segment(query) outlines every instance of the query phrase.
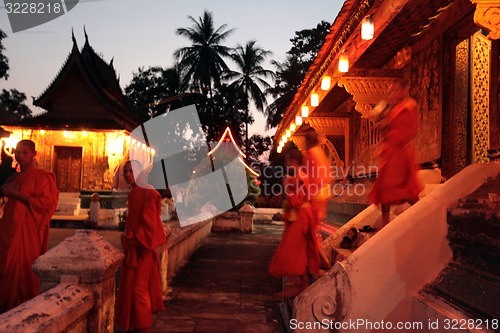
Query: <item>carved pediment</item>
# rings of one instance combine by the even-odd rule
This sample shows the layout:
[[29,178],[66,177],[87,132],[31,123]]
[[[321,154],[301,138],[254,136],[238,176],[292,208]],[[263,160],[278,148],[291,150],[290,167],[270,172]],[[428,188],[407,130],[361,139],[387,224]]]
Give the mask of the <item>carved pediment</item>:
[[476,5],[476,9],[474,13],[474,21],[477,25],[486,29],[490,32],[487,37],[490,39],[495,40],[500,38],[500,1],[496,0],[471,0],[472,3]]
[[362,114],[363,119],[367,117],[375,105],[381,100],[387,98],[388,89],[395,80],[402,77],[402,72],[399,70],[355,70],[340,78],[338,85],[344,87],[348,93],[352,95],[353,99],[356,103],[355,109]]
[[344,135],[345,133],[346,122],[346,118],[340,117],[316,117],[311,117],[305,118],[305,122],[316,130],[318,134],[323,135]]

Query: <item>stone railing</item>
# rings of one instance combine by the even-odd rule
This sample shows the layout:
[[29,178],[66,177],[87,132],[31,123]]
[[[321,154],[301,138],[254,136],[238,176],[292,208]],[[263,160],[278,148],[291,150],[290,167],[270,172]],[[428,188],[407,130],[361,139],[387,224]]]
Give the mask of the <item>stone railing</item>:
[[39,258],[33,265],[34,270],[40,278],[42,294],[1,315],[0,320],[0,332],[91,332],[100,333],[113,332],[114,326],[115,283],[117,270],[123,258],[123,254],[92,230],[78,230],[73,237],[68,238]]
[[[94,230],[76,230],[74,236],[68,238],[42,256],[34,263],[33,269],[41,279],[41,294],[13,309],[0,315],[0,333],[26,332],[81,332],[104,333],[114,331],[114,312],[117,270],[124,257],[122,252],[109,243]],[[159,259],[162,293],[168,293],[168,282],[209,234],[212,226],[212,219],[181,228],[176,220],[163,225],[169,241],[157,249]]]
[[245,233],[253,233],[253,217],[256,211],[254,207],[247,203],[246,203],[240,208],[239,212],[226,212],[215,217],[213,222],[212,231],[239,231]]

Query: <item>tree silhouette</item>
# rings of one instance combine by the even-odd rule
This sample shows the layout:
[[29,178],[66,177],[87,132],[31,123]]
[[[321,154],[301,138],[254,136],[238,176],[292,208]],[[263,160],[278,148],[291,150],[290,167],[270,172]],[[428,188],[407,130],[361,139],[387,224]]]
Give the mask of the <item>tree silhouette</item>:
[[212,93],[213,87],[218,87],[221,82],[222,73],[228,71],[229,69],[223,58],[229,56],[231,49],[220,44],[227,39],[234,30],[232,29],[225,31],[227,25],[225,24],[216,29],[214,28],[213,13],[205,11],[202,17],[197,21],[191,16],[187,17],[192,21],[193,25],[191,28],[178,28],[176,32],[179,35],[186,37],[191,41],[192,45],[178,49],[174,54],[179,61],[182,68],[186,69],[186,75],[195,86],[203,93],[212,97]]
[[261,86],[266,90],[272,87],[262,78],[274,78],[274,72],[263,68],[262,65],[268,56],[270,56],[272,53],[257,46],[255,41],[249,41],[244,47],[238,44],[231,56],[237,67],[237,71],[230,71],[224,77],[229,80],[234,80],[230,85],[239,89],[244,92],[245,98],[246,118],[246,138],[245,142],[246,151],[248,151],[248,120],[250,99],[252,100],[257,109],[262,112],[267,104],[265,93],[261,90]]

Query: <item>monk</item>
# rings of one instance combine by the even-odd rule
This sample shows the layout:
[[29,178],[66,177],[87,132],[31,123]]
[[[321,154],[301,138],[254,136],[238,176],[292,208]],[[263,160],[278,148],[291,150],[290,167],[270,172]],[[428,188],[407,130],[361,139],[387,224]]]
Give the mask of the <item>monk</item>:
[[20,168],[20,172],[11,176],[0,189],[0,195],[7,198],[3,216],[0,221],[0,313],[7,311],[32,298],[39,294],[40,286],[40,280],[32,270],[32,265],[36,259],[47,251],[50,220],[56,209],[59,195],[54,174],[34,166],[36,153],[34,141],[28,140],[20,140],[15,149],[15,158]]
[[141,181],[142,165],[137,161],[128,161],[124,166],[123,173],[125,180],[133,188],[128,196],[128,213],[126,223],[126,231],[121,235],[122,246],[126,255],[120,271],[120,281],[116,305],[115,322],[125,330],[133,329],[142,332],[151,332],[153,319],[152,314],[163,310],[163,301],[160,280],[159,265],[156,248],[161,245],[166,243],[166,237],[160,217],[161,209],[161,196],[152,186]]
[[285,216],[285,228],[279,245],[271,261],[269,268],[269,273],[275,277],[300,277],[300,285],[284,290],[283,296],[288,297],[294,297],[305,289],[309,285],[308,274],[317,274],[319,269],[319,259],[316,236],[314,232],[314,216],[308,198],[308,179],[306,174],[300,168],[302,161],[302,155],[297,149],[293,149],[285,155],[285,162],[288,170],[291,174],[286,176],[283,184],[286,197]]
[[325,269],[331,269],[331,262],[322,249],[322,237],[319,231],[320,225],[325,222],[327,214],[327,208],[330,195],[329,192],[331,179],[330,164],[321,146],[317,137],[317,133],[313,127],[307,130],[305,137],[306,149],[304,160],[304,164],[307,175],[308,175],[310,191],[309,190],[311,204],[314,216],[314,231],[318,240],[317,244],[321,262],[321,267]]
[[408,202],[412,204],[419,200],[418,196],[423,187],[417,176],[418,167],[415,149],[412,142],[417,133],[419,109],[416,101],[409,96],[409,83],[401,79],[396,81],[390,86],[388,100],[389,104],[394,106],[388,113],[386,117],[378,122],[382,137],[378,177],[368,198],[372,203],[381,205],[382,217],[382,228],[389,223],[390,206]]

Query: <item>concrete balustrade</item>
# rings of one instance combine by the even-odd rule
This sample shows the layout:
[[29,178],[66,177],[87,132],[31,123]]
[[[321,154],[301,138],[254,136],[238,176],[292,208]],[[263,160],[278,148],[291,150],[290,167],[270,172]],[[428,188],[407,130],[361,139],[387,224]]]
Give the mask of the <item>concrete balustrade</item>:
[[[105,333],[114,331],[114,314],[116,286],[116,273],[124,257],[123,253],[110,244],[94,230],[76,230],[74,236],[68,238],[39,258],[33,265],[33,269],[41,281],[41,294],[13,309],[0,315],[0,332],[45,332],[86,332]],[[181,228],[176,220],[163,225],[168,241],[157,249],[159,259],[161,283],[163,293],[168,293],[168,282],[209,234],[212,226],[212,220],[209,220]]]

